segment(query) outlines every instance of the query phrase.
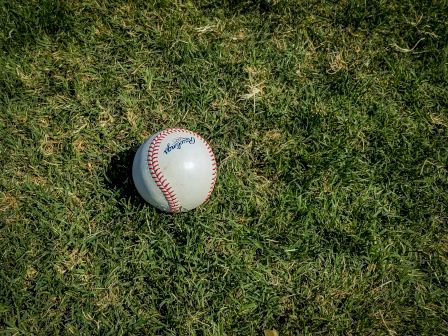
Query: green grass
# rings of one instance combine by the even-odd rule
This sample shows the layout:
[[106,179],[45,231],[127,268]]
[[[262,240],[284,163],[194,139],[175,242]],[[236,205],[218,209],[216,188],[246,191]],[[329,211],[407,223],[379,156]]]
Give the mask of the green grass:
[[[343,334],[352,335],[448,335],[448,40],[447,1],[299,1],[287,0],[243,1],[47,1],[0,1],[0,167],[0,335],[262,335],[265,329],[277,329],[280,335]],[[167,127],[186,127],[208,138],[219,160],[219,178],[210,202],[194,211],[176,215],[163,214],[141,201],[127,173],[136,147],[149,135]]]

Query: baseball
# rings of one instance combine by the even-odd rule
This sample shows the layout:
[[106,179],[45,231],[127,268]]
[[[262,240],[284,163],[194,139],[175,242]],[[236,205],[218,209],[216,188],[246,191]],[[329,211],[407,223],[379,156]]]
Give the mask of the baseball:
[[214,188],[217,172],[215,157],[210,146],[200,135],[188,130],[177,128],[172,128],[161,131],[153,135],[141,145],[135,155],[132,170],[133,181],[139,193],[147,202],[161,210],[173,213],[192,210],[208,200]]

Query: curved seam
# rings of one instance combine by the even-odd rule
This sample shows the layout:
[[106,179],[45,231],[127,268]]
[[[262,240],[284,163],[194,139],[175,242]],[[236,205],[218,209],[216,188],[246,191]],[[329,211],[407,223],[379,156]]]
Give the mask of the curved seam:
[[177,132],[185,132],[191,134],[201,140],[205,145],[212,163],[212,181],[210,185],[208,193],[204,202],[208,201],[214,188],[217,176],[217,166],[215,157],[211,147],[206,140],[196,133],[185,129],[177,128],[170,128],[172,129],[167,129],[161,132],[154,138],[149,147],[148,154],[148,166],[150,173],[156,184],[164,196],[169,206],[169,210],[172,212],[176,212],[180,211],[179,201],[172,187],[160,170],[158,156],[161,143],[166,137],[168,135]]

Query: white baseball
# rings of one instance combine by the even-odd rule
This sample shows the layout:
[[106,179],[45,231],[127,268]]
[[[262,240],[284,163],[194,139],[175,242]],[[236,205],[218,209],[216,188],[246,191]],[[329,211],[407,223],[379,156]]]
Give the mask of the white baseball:
[[134,183],[141,196],[152,205],[166,212],[174,212],[187,211],[197,207],[208,200],[213,190],[217,173],[216,161],[210,145],[199,135],[191,131],[178,128],[174,128],[161,131],[153,135],[140,146],[134,158],[132,172]]

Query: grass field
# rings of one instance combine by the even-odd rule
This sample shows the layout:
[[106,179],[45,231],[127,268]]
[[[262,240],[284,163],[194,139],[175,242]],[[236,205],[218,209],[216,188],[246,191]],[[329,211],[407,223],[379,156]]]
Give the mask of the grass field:
[[[248,1],[100,1],[5,1],[0,1],[0,192],[0,335],[264,335],[264,330],[277,330],[280,335],[448,335],[448,3],[444,1],[304,1],[282,0]],[[156,131],[171,127],[185,127],[208,138],[218,158],[219,176],[211,201],[194,211],[175,215],[161,213],[139,199],[128,173],[135,150],[144,139]]]

